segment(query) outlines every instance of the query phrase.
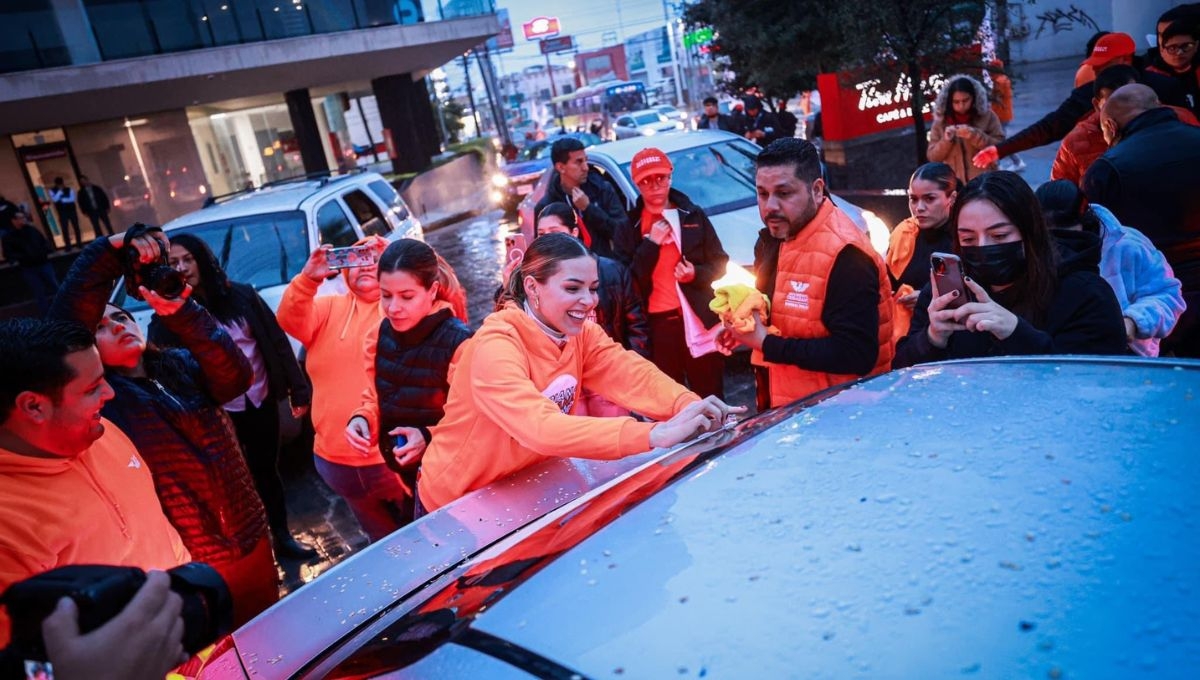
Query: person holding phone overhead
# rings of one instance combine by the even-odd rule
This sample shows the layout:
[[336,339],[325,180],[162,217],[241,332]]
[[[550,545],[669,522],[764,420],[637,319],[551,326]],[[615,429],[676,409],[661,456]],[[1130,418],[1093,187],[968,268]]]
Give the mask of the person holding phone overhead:
[[460,346],[473,335],[463,319],[455,317],[453,305],[447,296],[459,287],[453,273],[433,248],[418,240],[402,239],[391,243],[378,259],[379,299],[383,320],[372,327],[365,339],[363,356],[367,385],[360,402],[345,428],[345,436],[350,446],[361,454],[378,456],[404,482],[404,496],[387,503],[393,530],[413,521],[418,467],[431,440],[431,428],[442,419],[449,389],[449,367]]
[[962,259],[968,302],[959,304],[963,291],[938,289],[936,273],[931,270],[931,283],[923,288],[916,304],[909,333],[898,343],[893,369],[943,359],[989,356],[1049,354],[1126,354],[1124,325],[1121,310],[1111,287],[1097,274],[1098,242],[1093,257],[1075,256],[1061,258],[1032,189],[1018,174],[1000,170],[974,178],[962,190],[949,219],[956,252]]

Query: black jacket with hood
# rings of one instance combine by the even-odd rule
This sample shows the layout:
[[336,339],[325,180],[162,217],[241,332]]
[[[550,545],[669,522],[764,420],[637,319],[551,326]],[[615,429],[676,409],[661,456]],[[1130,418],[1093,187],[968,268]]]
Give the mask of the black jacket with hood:
[[[951,335],[946,348],[940,349],[930,343],[927,332],[929,324],[928,307],[932,298],[930,285],[924,286],[916,303],[909,334],[898,342],[893,369],[937,360],[997,356],[1063,354],[1128,355],[1121,307],[1111,287],[1098,273],[1101,250],[1100,236],[1084,232],[1054,232],[1055,242],[1059,255],[1057,287],[1043,319],[1037,326],[1018,314],[1018,326],[1008,338],[1000,340],[988,332],[957,331]],[[1005,300],[1004,292],[992,293],[992,299],[1011,311],[1016,300]]]
[[[589,205],[581,214],[586,229],[591,241],[589,248],[599,256],[621,259],[614,252],[615,234],[628,225],[628,220],[623,201],[609,184],[594,170],[589,170],[588,176],[581,188],[589,199]],[[551,170],[552,174],[545,194],[535,207],[535,218],[547,204],[561,202],[574,206],[570,198],[562,188],[559,173],[555,170]]]

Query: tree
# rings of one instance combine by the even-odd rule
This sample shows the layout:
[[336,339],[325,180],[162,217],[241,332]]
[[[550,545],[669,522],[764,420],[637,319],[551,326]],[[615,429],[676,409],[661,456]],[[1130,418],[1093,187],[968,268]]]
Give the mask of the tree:
[[815,88],[816,73],[836,71],[846,60],[838,25],[826,22],[831,12],[825,4],[806,0],[781,2],[777,0],[701,0],[685,8],[684,21],[692,28],[711,26],[716,30],[710,53],[722,64],[726,64],[733,77],[725,88],[736,95],[754,86],[771,100],[789,97],[800,91]]
[[[879,0],[873,4],[870,12],[858,18],[856,39],[848,40],[847,49],[869,71],[893,71],[898,64],[913,84],[911,104],[917,163],[926,162],[927,137],[924,118],[920,113],[924,108],[926,95],[925,88],[918,86],[928,74],[948,75],[969,70],[981,72],[983,66],[980,54],[969,47],[977,42],[980,25],[984,18],[985,0]],[[848,22],[856,12],[843,3],[836,8]]]
[[462,122],[466,109],[464,105],[453,99],[449,99],[440,106],[438,115],[440,115],[444,124],[444,128],[449,138],[446,144],[456,144],[461,141],[460,134],[466,126]]
[[908,75],[912,83],[912,110],[918,163],[925,163],[926,129],[921,112],[928,96],[918,85],[925,75],[981,69],[980,55],[966,48],[975,43],[987,0],[878,0],[869,4],[823,0],[700,0],[686,9],[685,19],[691,27],[712,26],[716,35],[712,48],[735,75],[730,86],[738,93],[753,85],[773,97],[787,97],[800,90],[813,88],[816,74],[851,71],[866,77],[889,75],[894,78],[898,70]]

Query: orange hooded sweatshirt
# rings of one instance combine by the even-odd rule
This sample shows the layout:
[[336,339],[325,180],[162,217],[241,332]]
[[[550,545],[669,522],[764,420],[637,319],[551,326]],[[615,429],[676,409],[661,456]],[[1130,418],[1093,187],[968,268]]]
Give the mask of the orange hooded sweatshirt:
[[652,449],[648,438],[655,424],[627,417],[592,417],[571,415],[583,386],[623,406],[658,421],[668,419],[699,397],[663,374],[651,363],[610,339],[599,325],[586,322],[580,335],[569,336],[561,350],[526,312],[511,303],[506,308],[489,315],[476,335],[462,345],[450,371],[450,389],[443,420],[432,429],[432,441],[424,454],[418,488],[422,504],[430,511],[552,455],[612,460]]
[[362,371],[364,338],[378,327],[383,318],[378,302],[369,302],[352,293],[315,297],[320,284],[299,273],[293,279],[283,295],[277,311],[277,320],[282,329],[306,347],[306,369],[313,384],[312,418],[315,432],[314,452],[331,463],[355,467],[380,464],[379,455],[364,456],[351,448],[345,437],[346,426],[371,381]]
[[[103,419],[105,433],[76,458],[36,458],[0,448],[0,592],[17,582],[56,567],[74,564],[103,564],[165,570],[190,561],[190,556],[177,533],[163,513],[149,470],[130,440],[112,423]],[[10,641],[10,622],[6,612],[0,607],[0,647]]]

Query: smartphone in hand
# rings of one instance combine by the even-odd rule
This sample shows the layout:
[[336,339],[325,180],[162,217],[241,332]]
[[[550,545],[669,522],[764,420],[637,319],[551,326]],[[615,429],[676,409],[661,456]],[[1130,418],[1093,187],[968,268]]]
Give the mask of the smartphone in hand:
[[372,266],[376,263],[376,251],[368,244],[355,246],[331,249],[327,252],[326,259],[330,269],[342,269]]
[[523,259],[527,245],[524,234],[520,232],[506,235],[505,239],[506,253],[506,261],[511,262],[515,261],[519,262]]
[[933,274],[934,288],[932,292],[935,297],[946,294],[954,290],[959,290],[959,296],[948,303],[947,308],[958,308],[969,301],[961,261],[957,255],[947,253],[935,252],[931,256],[931,269]]

